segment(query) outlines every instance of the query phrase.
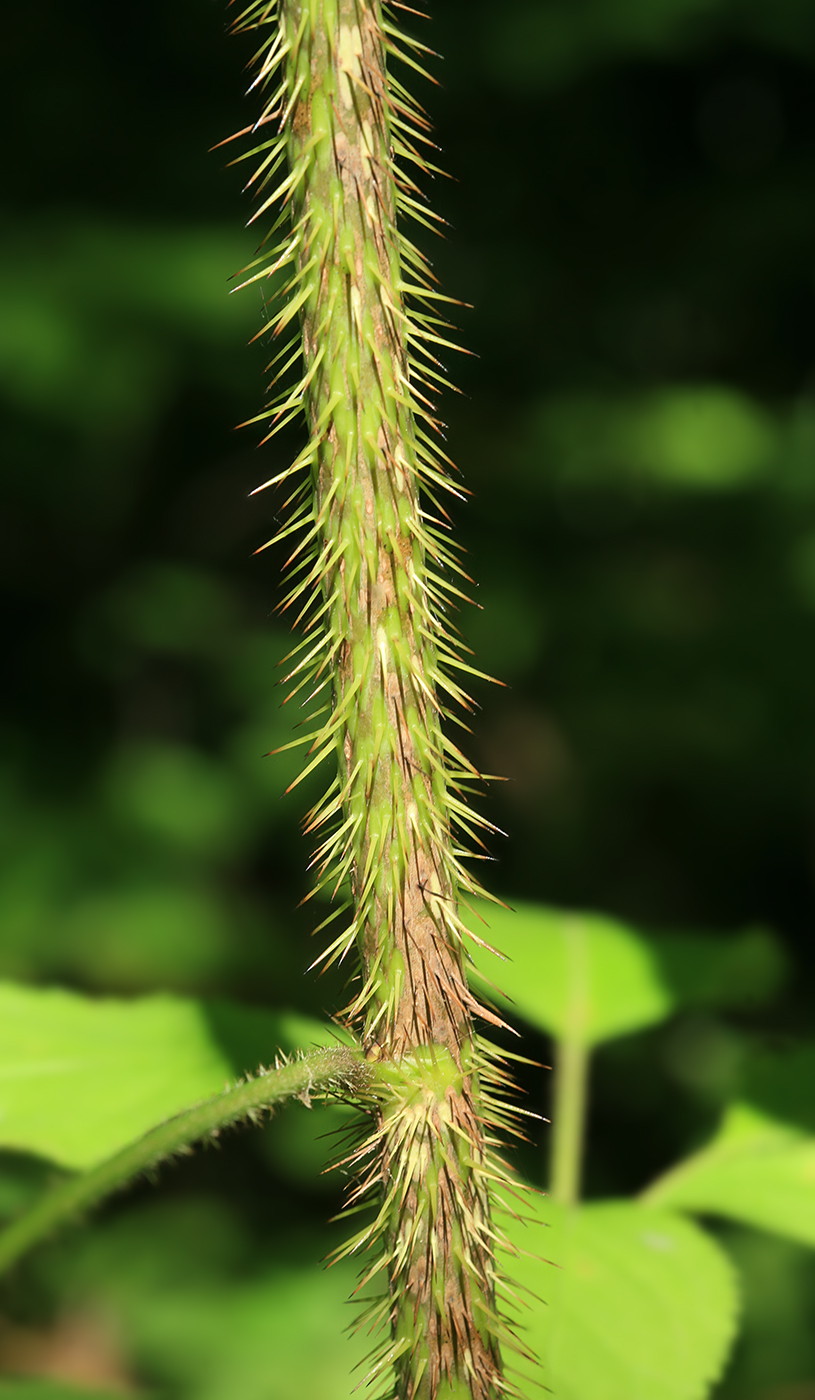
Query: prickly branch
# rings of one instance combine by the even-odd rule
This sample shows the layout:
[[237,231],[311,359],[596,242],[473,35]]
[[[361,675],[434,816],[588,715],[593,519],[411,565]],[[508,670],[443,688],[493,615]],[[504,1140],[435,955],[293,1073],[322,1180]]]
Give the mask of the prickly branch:
[[478,1004],[467,986],[465,935],[458,902],[478,886],[461,857],[488,824],[469,809],[466,795],[478,775],[447,733],[448,706],[469,704],[454,676],[470,671],[449,615],[466,579],[449,539],[444,494],[453,490],[432,401],[444,378],[437,351],[452,344],[425,256],[404,236],[404,217],[434,224],[410,173],[430,169],[427,119],[391,70],[393,61],[421,70],[422,46],[402,39],[380,0],[255,0],[234,25],[263,34],[254,86],[267,94],[262,116],[249,131],[262,137],[245,155],[258,161],[249,183],[261,197],[255,220],[273,209],[275,245],[248,268],[244,281],[273,286],[268,324],[277,347],[275,396],[263,416],[273,431],[303,412],[311,436],[294,463],[264,485],[292,482],[288,522],[276,539],[290,538],[289,589],[281,605],[303,629],[285,680],[317,705],[303,776],[329,757],[337,775],[305,821],[316,838],[317,885],[345,898],[331,918],[348,917],[320,961],[340,961],[356,949],[362,970],[347,1016],[362,1036],[367,1056],[391,1067],[391,1082],[372,1136],[356,1156],[363,1173],[351,1203],[373,1196],[376,1219],[347,1248],[384,1244],[363,1280],[387,1273],[387,1297],[367,1315],[389,1321],[391,1335],[370,1374],[392,1377],[399,1400],[488,1399],[508,1392],[501,1365],[490,1197],[505,1171],[491,1154],[493,1126],[507,1121],[493,1095],[502,1073],[474,1035],[473,1016],[497,1019]]
[[192,1145],[244,1120],[258,1122],[263,1112],[295,1096],[310,1105],[311,1094],[334,1095],[353,1102],[368,1099],[376,1092],[376,1071],[358,1051],[339,1044],[290,1059],[280,1055],[272,1068],[259,1070],[256,1076],[249,1076],[220,1093],[170,1118],[90,1170],[61,1182],[0,1233],[0,1275],[17,1262],[26,1252],[84,1212],[97,1206],[111,1194],[129,1184],[135,1177],[189,1151]]

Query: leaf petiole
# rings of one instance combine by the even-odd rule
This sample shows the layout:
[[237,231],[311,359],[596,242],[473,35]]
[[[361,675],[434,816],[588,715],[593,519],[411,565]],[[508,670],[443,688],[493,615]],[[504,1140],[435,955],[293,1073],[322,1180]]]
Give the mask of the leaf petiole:
[[311,1093],[330,1092],[357,1099],[367,1096],[373,1089],[376,1074],[359,1051],[340,1045],[319,1049],[246,1079],[220,1093],[166,1120],[91,1170],[63,1181],[0,1233],[0,1274],[7,1270],[23,1255],[77,1215],[92,1208],[140,1174],[185,1151],[204,1138],[217,1136],[220,1130],[247,1118],[256,1121],[260,1112],[296,1096],[308,1103]]

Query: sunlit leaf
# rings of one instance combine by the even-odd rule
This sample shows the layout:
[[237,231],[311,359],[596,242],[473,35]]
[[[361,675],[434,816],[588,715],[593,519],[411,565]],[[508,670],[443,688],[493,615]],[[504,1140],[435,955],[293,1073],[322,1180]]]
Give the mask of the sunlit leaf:
[[136,1000],[92,1000],[72,992],[0,983],[0,1146],[42,1155],[68,1168],[86,1168],[108,1156],[163,1119],[216,1092],[243,1071],[273,1060],[276,1050],[329,1040],[332,1030],[307,1018],[159,995]]
[[496,983],[529,1022],[559,1037],[570,1036],[589,1046],[662,1020],[673,1008],[673,999],[654,954],[645,940],[621,923],[605,916],[557,910],[535,905],[517,904],[512,912],[483,904],[477,908],[486,920],[488,929],[471,915],[470,926],[477,935],[494,944],[510,961],[501,965],[481,949],[474,950],[477,967],[484,977]]
[[526,1343],[542,1363],[542,1382],[561,1400],[701,1400],[723,1369],[735,1331],[737,1299],[733,1270],[717,1245],[696,1225],[672,1212],[621,1202],[591,1204],[567,1211],[540,1197],[533,1207],[535,1224],[510,1223],[510,1235],[527,1256],[507,1262],[508,1274],[530,1292],[520,1313]]
[[485,986],[534,1025],[558,1037],[568,1036],[590,1046],[658,1022],[682,1006],[754,1006],[775,995],[787,972],[787,961],[778,940],[767,930],[752,927],[733,935],[670,934],[652,937],[608,916],[518,902],[511,910],[477,901],[468,921],[474,935],[493,945],[509,961],[501,963],[477,946],[473,952],[478,974]]
[[752,1105],[743,1102],[731,1105],[716,1136],[708,1145],[657,1180],[645,1194],[647,1201],[664,1206],[718,1215],[770,1230],[815,1247],[815,1138],[782,1121],[768,1116]]

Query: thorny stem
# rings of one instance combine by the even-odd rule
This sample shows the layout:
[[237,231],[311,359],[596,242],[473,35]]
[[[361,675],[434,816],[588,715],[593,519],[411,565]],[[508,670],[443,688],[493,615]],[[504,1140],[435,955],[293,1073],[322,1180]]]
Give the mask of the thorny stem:
[[396,24],[377,0],[255,0],[236,27],[273,29],[260,54],[259,83],[279,82],[260,119],[278,133],[250,153],[261,157],[254,180],[260,190],[279,179],[258,213],[282,198],[290,213],[289,234],[250,281],[288,269],[283,302],[268,321],[275,335],[291,326],[302,351],[303,377],[294,392],[283,388],[269,411],[273,425],[304,409],[311,437],[291,471],[305,467],[311,480],[284,535],[303,534],[288,563],[295,581],[282,606],[298,616],[306,635],[288,679],[320,696],[328,716],[312,733],[306,771],[333,754],[339,775],[306,820],[307,830],[321,833],[315,859],[319,883],[334,893],[350,887],[351,920],[323,957],[334,962],[356,949],[362,974],[347,1016],[361,1032],[367,1055],[388,1068],[390,1087],[371,1138],[356,1156],[364,1172],[350,1203],[376,1201],[376,1221],[348,1244],[345,1253],[379,1246],[361,1286],[385,1271],[389,1294],[366,1314],[389,1325],[390,1337],[368,1378],[394,1376],[398,1400],[493,1400],[509,1391],[501,1366],[490,1195],[502,1169],[490,1155],[485,1126],[506,1121],[483,1085],[503,1078],[473,1032],[473,1014],[487,1015],[468,989],[459,895],[478,889],[461,858],[461,837],[480,843],[464,794],[477,774],[441,728],[448,702],[468,703],[449,673],[467,669],[448,615],[461,575],[439,494],[450,487],[429,395],[440,380],[437,348],[448,344],[429,267],[396,222],[412,212],[432,220],[405,170],[425,167],[428,123],[385,62],[394,54],[415,69],[422,45],[398,54]]
[[309,1094],[329,1090],[355,1097],[366,1097],[375,1085],[375,1073],[359,1052],[343,1046],[321,1049],[242,1082],[169,1119],[88,1172],[60,1183],[0,1234],[0,1273],[5,1272],[25,1253],[81,1213],[87,1211],[140,1175],[207,1137],[216,1137],[220,1130],[246,1118],[256,1119],[260,1110],[268,1109],[292,1097],[308,1100]]
[[[443,750],[433,691],[434,643],[415,604],[416,587],[428,567],[416,524],[420,518],[417,484],[410,460],[413,425],[405,402],[409,389],[393,184],[388,171],[385,55],[375,7],[339,0],[336,34],[315,28],[311,56],[312,88],[293,109],[294,158],[324,120],[329,128],[324,155],[302,195],[302,212],[323,230],[330,221],[332,243],[321,285],[302,313],[305,363],[327,350],[308,397],[315,424],[333,400],[338,400],[320,451],[315,486],[329,557],[322,585],[333,615],[330,625],[338,639],[334,688],[336,709],[347,716],[339,747],[345,808],[356,835],[351,877],[356,910],[365,912],[361,939],[366,973],[366,1041],[397,1060],[418,1043],[443,1045],[459,1061],[462,1044],[470,1040],[469,1005],[459,954],[447,937],[444,905],[455,904],[455,885],[448,858],[449,825],[438,820],[446,799],[443,770],[434,771],[429,752]],[[325,90],[332,39],[338,56],[337,90],[327,111]],[[287,4],[292,26],[299,22],[300,3]]]
[[293,217],[309,229],[297,259],[302,272],[316,255],[320,275],[301,312],[305,365],[314,372],[306,396],[314,435],[325,422],[314,470],[317,518],[322,522],[322,587],[334,639],[334,712],[345,717],[337,736],[349,870],[365,981],[354,1011],[364,1012],[367,1052],[412,1067],[378,1120],[382,1154],[375,1169],[387,1191],[397,1182],[385,1224],[393,1346],[387,1354],[404,1400],[494,1396],[500,1362],[493,1337],[488,1201],[469,1163],[485,1156],[472,1053],[472,1008],[455,927],[457,891],[436,687],[437,656],[421,586],[428,572],[418,492],[394,182],[389,148],[391,116],[382,17],[376,2],[288,0],[284,7],[286,32],[292,46],[305,21],[306,38],[290,68],[291,80],[304,79],[291,116],[291,161],[295,168],[313,144],[316,159],[293,200]]

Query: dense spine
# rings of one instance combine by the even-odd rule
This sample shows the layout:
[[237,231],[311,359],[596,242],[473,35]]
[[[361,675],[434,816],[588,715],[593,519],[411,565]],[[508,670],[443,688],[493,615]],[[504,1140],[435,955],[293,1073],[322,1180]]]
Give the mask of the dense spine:
[[[449,543],[439,492],[450,488],[430,396],[441,375],[434,353],[448,335],[426,262],[397,226],[397,215],[428,217],[405,170],[427,165],[419,149],[427,142],[425,117],[385,65],[396,54],[395,28],[376,0],[259,0],[235,25],[265,31],[257,83],[272,88],[256,131],[271,123],[274,134],[248,154],[260,158],[253,181],[264,196],[257,215],[274,206],[283,238],[271,256],[259,258],[246,280],[284,281],[269,324],[283,345],[277,358],[282,383],[292,362],[303,369],[295,388],[279,390],[268,412],[274,428],[302,410],[310,428],[309,442],[294,464],[267,486],[303,472],[292,496],[290,590],[284,602],[305,629],[287,680],[321,704],[305,771],[335,755],[338,775],[305,823],[317,837],[318,883],[348,892],[346,925],[323,956],[336,961],[356,947],[363,971],[348,1016],[359,1029],[367,1056],[380,1062],[387,1084],[374,1133],[357,1155],[363,1174],[354,1198],[376,1200],[375,1222],[348,1244],[349,1251],[381,1243],[363,1283],[386,1271],[386,1295],[367,1315],[388,1322],[391,1336],[371,1368],[400,1400],[492,1400],[508,1391],[501,1368],[490,1194],[502,1171],[489,1153],[489,1127],[505,1117],[483,1086],[501,1076],[473,1033],[473,1014],[484,1014],[467,987],[459,896],[477,888],[460,859],[460,837],[475,838],[478,822],[465,803],[466,786],[478,776],[441,727],[448,700],[468,703],[450,674],[466,666],[445,616],[462,575]],[[416,46],[399,58],[416,66]]]

